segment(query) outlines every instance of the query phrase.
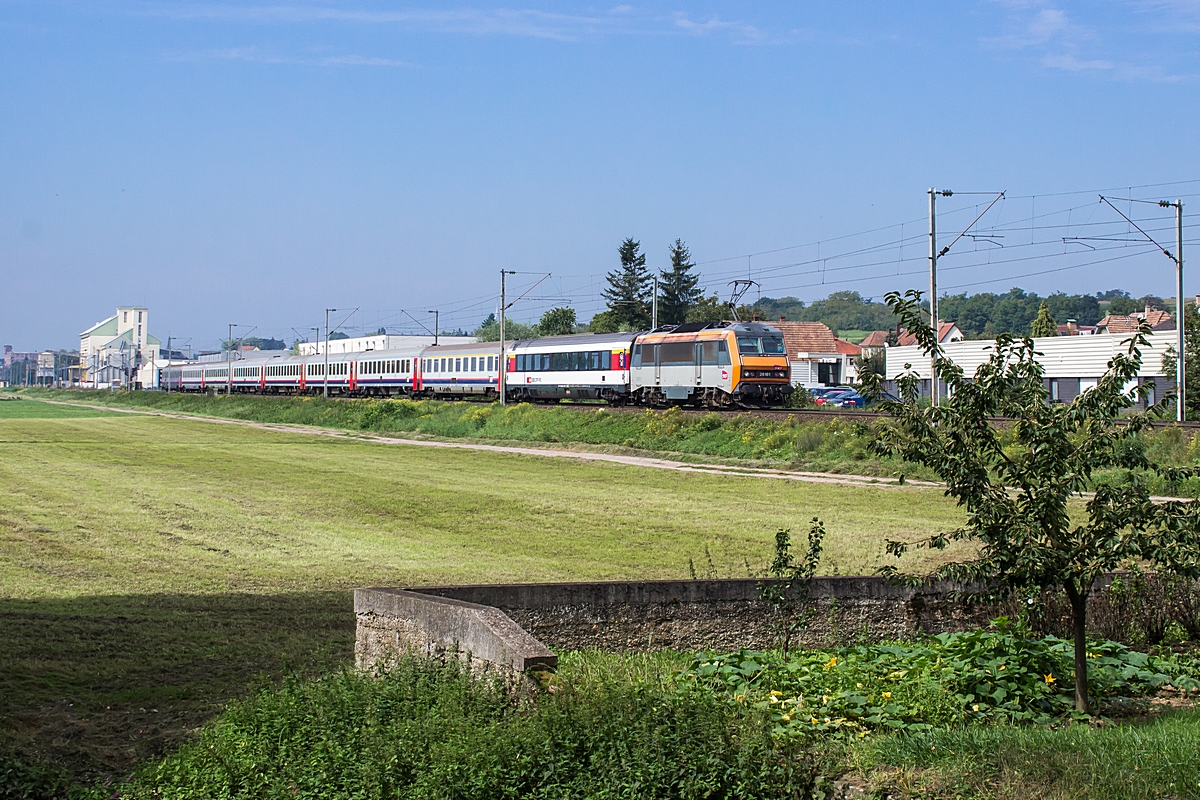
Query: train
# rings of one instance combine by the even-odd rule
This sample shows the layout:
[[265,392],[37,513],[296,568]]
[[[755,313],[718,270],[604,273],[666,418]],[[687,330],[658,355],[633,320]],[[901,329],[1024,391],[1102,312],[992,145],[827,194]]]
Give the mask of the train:
[[[602,401],[614,405],[729,407],[769,407],[784,402],[793,390],[783,336],[779,329],[757,321],[667,325],[648,332],[552,336],[512,341],[505,349],[504,391],[507,400],[546,403],[574,400]],[[169,391],[271,394],[323,394],[345,397],[477,398],[491,400],[499,398],[501,359],[498,341],[440,346],[433,345],[399,349],[299,356],[273,351],[238,353],[235,361],[180,364],[161,370],[160,387]]]

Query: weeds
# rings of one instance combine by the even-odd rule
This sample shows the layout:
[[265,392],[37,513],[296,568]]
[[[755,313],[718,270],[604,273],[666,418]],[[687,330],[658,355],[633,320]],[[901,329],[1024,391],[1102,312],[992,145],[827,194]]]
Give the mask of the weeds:
[[[923,731],[934,727],[983,722],[1046,724],[1073,714],[1072,642],[1056,637],[1032,638],[1020,627],[1001,617],[987,630],[940,634],[921,641],[856,646],[838,649],[767,653],[744,650],[726,654],[701,654],[685,676],[740,705],[748,705],[770,715],[780,733],[801,734],[834,731],[864,736],[873,731]],[[1093,640],[1089,645],[1089,689],[1096,697],[1112,699],[1144,696],[1168,686],[1183,692],[1200,692],[1200,662],[1174,655],[1147,655],[1110,640]]]

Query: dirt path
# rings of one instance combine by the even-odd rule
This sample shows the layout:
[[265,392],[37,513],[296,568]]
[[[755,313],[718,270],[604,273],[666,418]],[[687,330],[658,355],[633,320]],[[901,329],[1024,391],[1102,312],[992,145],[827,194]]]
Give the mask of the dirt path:
[[927,481],[907,480],[902,484],[897,479],[866,476],[844,475],[754,467],[697,464],[667,459],[573,450],[417,439],[327,428],[246,421],[144,409],[125,409],[98,405],[39,399],[37,402],[148,416],[156,416],[182,420],[241,426],[273,431],[348,439],[393,445],[482,451],[506,454],[605,462],[637,467],[693,473],[853,486],[902,487],[910,486],[928,488],[942,485]]

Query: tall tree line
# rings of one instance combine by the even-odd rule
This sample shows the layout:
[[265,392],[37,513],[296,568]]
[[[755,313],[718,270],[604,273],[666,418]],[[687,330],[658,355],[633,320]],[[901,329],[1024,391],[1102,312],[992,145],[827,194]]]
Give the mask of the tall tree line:
[[[594,332],[638,331],[650,329],[653,319],[654,277],[646,263],[646,256],[641,250],[641,243],[631,237],[624,240],[618,248],[619,267],[606,275],[606,287],[601,291],[607,306],[606,310],[594,316],[589,327]],[[658,285],[658,321],[660,325],[677,324],[692,321],[712,321],[730,318],[729,306],[721,304],[716,295],[707,296],[699,284],[699,275],[694,272],[696,265],[685,242],[677,238],[669,247],[669,268],[660,271]]]

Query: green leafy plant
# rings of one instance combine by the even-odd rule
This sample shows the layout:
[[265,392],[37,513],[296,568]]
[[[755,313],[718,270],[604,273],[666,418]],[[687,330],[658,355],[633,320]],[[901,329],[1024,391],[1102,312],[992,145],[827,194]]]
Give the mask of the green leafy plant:
[[[900,557],[913,546],[940,549],[955,541],[968,540],[977,546],[975,558],[943,564],[927,576],[906,576],[911,583],[947,578],[964,586],[964,593],[984,596],[1060,586],[1072,607],[1076,709],[1088,712],[1087,603],[1096,579],[1130,561],[1143,561],[1160,570],[1192,577],[1200,576],[1200,506],[1196,502],[1152,501],[1148,476],[1177,481],[1195,473],[1151,463],[1138,437],[1151,426],[1149,413],[1130,413],[1151,392],[1152,384],[1135,385],[1149,331],[1145,327],[1129,339],[1125,351],[1114,355],[1098,384],[1065,405],[1051,404],[1032,340],[998,336],[988,359],[971,376],[945,356],[920,307],[921,292],[911,290],[903,296],[889,292],[885,301],[917,340],[949,396],[935,407],[921,408],[916,402],[921,384],[911,370],[898,380],[904,403],[886,400],[878,375],[862,375],[862,391],[899,423],[883,429],[872,445],[876,453],[925,466],[946,483],[946,492],[968,511],[965,526],[915,542],[888,542],[888,553]],[[1128,478],[1118,484],[1093,483],[1094,473],[1105,468],[1126,469]],[[991,420],[999,415],[1014,420],[1003,437]],[[1087,516],[1072,518],[1068,503],[1083,500]],[[903,577],[893,565],[880,571],[895,578]]]
[[769,604],[778,623],[781,650],[786,654],[793,634],[812,618],[814,611],[809,607],[810,595],[810,584],[819,564],[825,535],[824,525],[818,518],[814,517],[808,534],[807,549],[798,561],[792,553],[790,529],[780,529],[775,536],[774,556],[767,573],[774,579],[758,583],[759,598]]

